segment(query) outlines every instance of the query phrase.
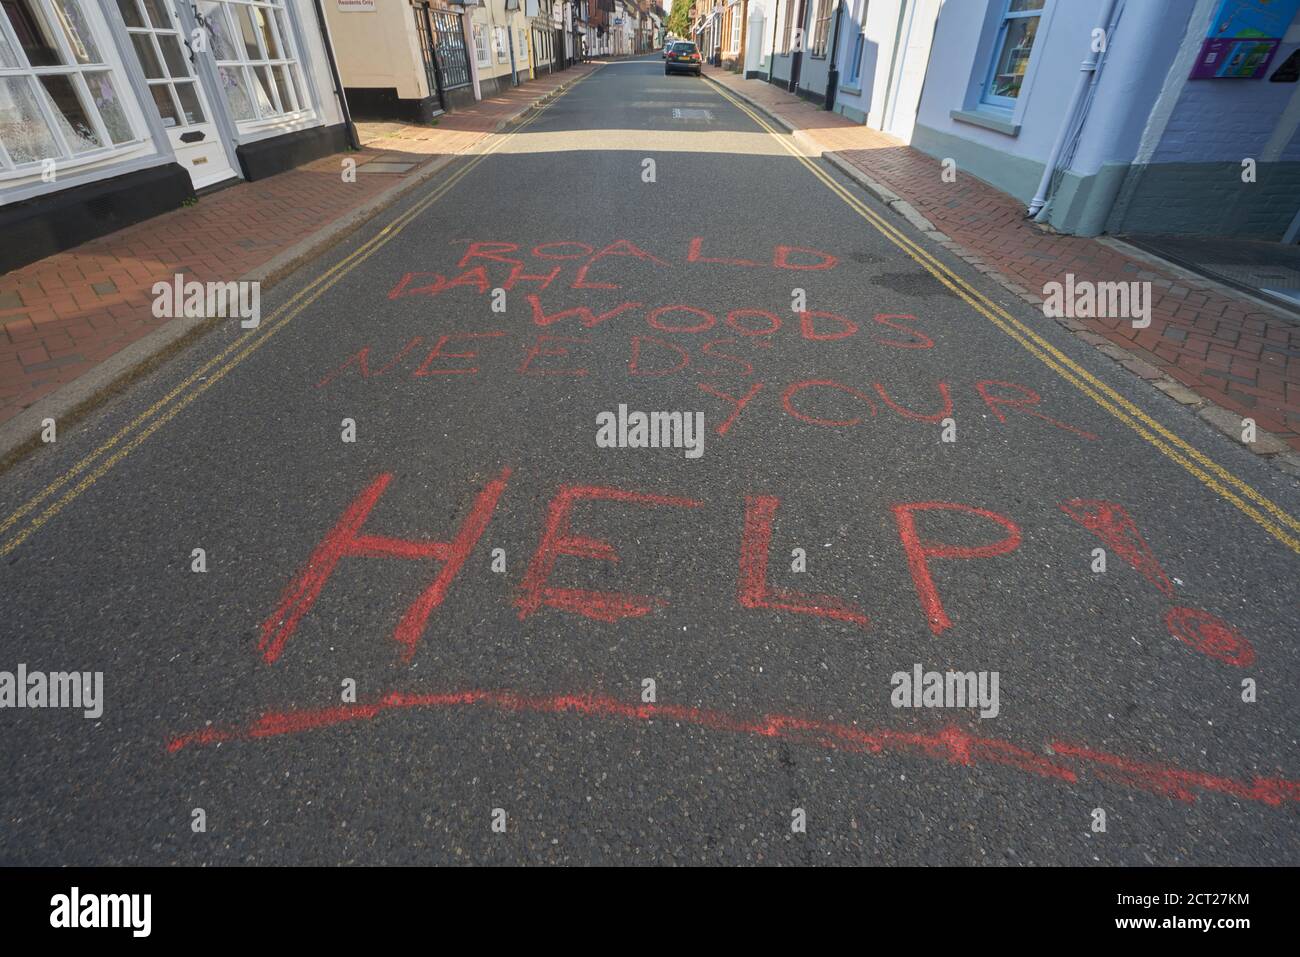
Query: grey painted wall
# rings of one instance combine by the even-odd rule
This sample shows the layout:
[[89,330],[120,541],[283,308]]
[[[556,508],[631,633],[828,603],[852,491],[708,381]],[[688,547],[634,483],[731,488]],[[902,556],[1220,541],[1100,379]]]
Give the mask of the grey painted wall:
[[1148,164],[1129,168],[1121,192],[1106,222],[1107,232],[1139,234],[1174,233],[1188,235],[1216,235],[1276,241],[1281,239],[1300,208],[1300,162],[1259,163],[1255,183],[1242,183],[1242,168],[1239,162]]

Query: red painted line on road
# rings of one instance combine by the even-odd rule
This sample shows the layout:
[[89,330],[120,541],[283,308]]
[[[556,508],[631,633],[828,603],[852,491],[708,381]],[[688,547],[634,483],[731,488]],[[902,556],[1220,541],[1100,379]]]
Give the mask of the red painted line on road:
[[1249,784],[1230,778],[1165,766],[1144,763],[1094,750],[1084,746],[1054,741],[1051,746],[1056,755],[1089,762],[1100,767],[1095,773],[1101,778],[1191,803],[1196,799],[1195,791],[1200,790],[1226,794],[1239,798],[1261,802],[1273,806],[1279,806],[1288,801],[1300,803],[1300,781],[1257,777]]
[[1146,763],[1079,745],[1052,742],[1054,760],[1002,739],[979,737],[953,725],[931,734],[884,729],[863,729],[853,725],[773,713],[751,720],[724,712],[680,705],[629,703],[598,694],[527,695],[511,691],[468,690],[445,693],[390,693],[374,702],[317,709],[270,710],[249,724],[230,728],[210,727],[173,737],[165,744],[168,753],[233,741],[258,741],[372,719],[392,711],[441,710],[479,706],[506,713],[553,714],[645,721],[665,720],[721,732],[748,735],[861,754],[914,754],[956,765],[991,764],[1014,768],[1035,777],[1067,784],[1079,783],[1078,772],[1060,762],[1062,758],[1092,766],[1097,777],[1192,804],[1200,790],[1276,806],[1300,801],[1300,781],[1257,777],[1251,783],[1170,766]]

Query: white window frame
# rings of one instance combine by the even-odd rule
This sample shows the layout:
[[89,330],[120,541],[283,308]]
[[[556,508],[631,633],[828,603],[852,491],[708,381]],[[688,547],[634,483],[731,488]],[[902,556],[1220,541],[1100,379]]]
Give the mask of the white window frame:
[[490,66],[492,61],[491,47],[483,24],[473,23],[472,26],[474,38],[476,64],[481,67]]
[[[195,123],[187,119],[176,86],[188,83],[194,91],[202,110],[202,96],[198,93],[200,81],[193,63],[189,61],[190,50],[183,32],[184,28],[169,10],[172,18],[168,25],[157,27],[152,25],[146,5],[138,0],[129,0],[136,4],[137,16],[142,17],[145,26],[135,26],[124,22],[129,41],[134,45],[133,36],[143,36],[152,49],[163,75],[157,78],[150,78],[141,66],[141,72],[152,96],[154,87],[164,87],[171,102],[181,128],[215,122],[213,117],[209,116]],[[186,77],[171,76],[171,68],[162,50],[160,39],[164,35],[172,35],[180,45],[181,55],[187,71]],[[165,129],[171,129],[164,118],[162,122]]]
[[[97,165],[106,165],[143,152],[146,145],[153,151],[147,123],[98,6],[88,0],[76,0],[100,57],[96,63],[80,63],[73,54],[67,36],[55,17],[52,0],[28,0],[53,37],[62,64],[38,67],[31,65],[6,15],[0,12],[0,33],[12,51],[17,65],[12,67],[0,66],[0,78],[25,78],[59,154],[18,163],[0,141],[0,187],[8,189],[20,184],[40,180],[47,160],[54,160],[56,177]],[[80,152],[72,150],[56,117],[56,107],[39,81],[42,76],[62,76],[68,78],[101,146]],[[114,145],[89,89],[85,74],[106,72],[131,130],[130,138]]]
[[737,54],[740,49],[740,45],[742,26],[741,8],[739,3],[735,1],[732,5],[731,17],[732,21],[731,26],[730,43],[728,52],[732,54]]
[[[238,59],[219,59],[213,41],[209,39],[209,47],[219,82],[222,69],[239,72],[255,115],[251,118],[236,118],[230,109],[223,89],[217,91],[217,96],[222,98],[222,105],[241,135],[298,123],[316,116],[305,67],[286,0],[204,0],[204,9],[198,11],[210,20],[214,4],[221,9],[225,35]],[[236,13],[241,8],[261,9],[269,14],[268,21],[280,50],[281,57],[273,59],[269,57],[261,31],[255,31],[260,59],[250,59]],[[273,111],[265,114],[257,96],[257,69],[267,70],[272,79],[269,92]],[[273,81],[276,67],[283,69],[288,79],[288,91],[295,102],[286,110],[280,100],[279,85]]]

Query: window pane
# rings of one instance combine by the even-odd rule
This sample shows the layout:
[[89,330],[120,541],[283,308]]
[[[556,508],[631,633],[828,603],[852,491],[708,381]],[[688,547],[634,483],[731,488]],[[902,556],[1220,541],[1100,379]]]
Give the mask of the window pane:
[[150,90],[164,127],[171,128],[179,125],[180,120],[167,83],[150,85]]
[[2,30],[0,30],[0,67],[7,68],[13,68],[18,66],[18,61],[17,54],[7,39]]
[[312,108],[310,99],[303,83],[302,75],[296,64],[288,67],[289,72],[297,98],[298,108],[304,110]]
[[273,115],[278,112],[275,106],[271,90],[271,85],[266,66],[252,69],[256,77],[255,91],[257,95],[258,108],[262,116]]
[[225,14],[223,5],[215,0],[199,0],[199,11],[209,36],[209,47],[217,61],[230,61],[239,59],[230,35],[230,30]]
[[56,41],[42,13],[34,4],[33,0],[5,0],[3,7],[9,18],[15,34],[30,64],[35,67],[60,65],[63,61]]
[[85,77],[91,97],[100,114],[101,118],[111,140],[117,145],[135,138],[129,120],[121,103],[118,98],[109,72],[87,73]]
[[69,47],[76,61],[80,63],[99,63],[103,62],[92,36],[79,0],[54,0],[53,4],[55,16],[59,20],[67,39]]
[[275,23],[278,28],[280,57],[286,59],[292,58],[293,54],[292,38],[289,29],[284,13],[277,9],[275,12]]
[[53,134],[43,117],[29,80],[24,77],[0,77],[0,139],[17,165],[61,156]]
[[54,111],[62,132],[73,152],[80,153],[104,146],[95,130],[70,76],[57,75],[39,77],[41,87]]
[[282,107],[283,112],[292,112],[295,108],[284,67],[280,66],[271,68]]
[[124,22],[127,27],[134,27],[138,28],[147,26],[136,4],[136,0],[117,0],[117,4],[121,13]]
[[1040,17],[1008,19],[1003,46],[995,67],[991,91],[993,95],[1013,98],[1018,97],[1030,56]]
[[246,54],[248,60],[255,61],[264,59],[261,53],[257,40],[257,30],[253,21],[253,11],[251,7],[240,5],[231,8],[240,29]]
[[259,8],[252,8],[257,21],[268,59],[274,60],[284,58],[284,54],[280,52],[267,12]]
[[175,91],[187,124],[192,125],[205,122],[205,117],[192,82],[176,84]]
[[173,34],[158,34],[157,40],[167,66],[168,71],[173,78],[185,78],[191,76],[185,55],[182,50],[178,38]]
[[1044,4],[1044,0],[1012,0],[1008,11],[1012,13],[1018,12],[1042,10]]
[[153,45],[151,35],[134,33],[130,35],[138,59],[146,77],[150,79],[164,78],[164,74]]
[[173,25],[164,0],[143,0],[144,6],[151,22],[154,27],[160,29],[172,29]]
[[242,69],[237,67],[218,67],[219,78],[229,106],[232,117],[237,120],[247,120],[255,118],[255,114],[247,88],[245,76]]

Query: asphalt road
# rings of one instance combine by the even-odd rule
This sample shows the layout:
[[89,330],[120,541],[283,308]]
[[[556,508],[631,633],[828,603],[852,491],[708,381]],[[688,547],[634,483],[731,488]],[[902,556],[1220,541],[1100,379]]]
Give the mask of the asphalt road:
[[[39,499],[0,534],[1,670],[104,672],[104,714],[31,709],[0,711],[0,861],[7,863],[565,863],[1300,864],[1297,629],[1296,484],[951,257],[851,185],[847,192],[1039,338],[1016,340],[881,232],[706,80],[664,76],[658,58],[607,65],[539,114],[265,296],[261,329],[222,328],[0,478],[4,517]],[[966,707],[893,707],[891,676],[914,668],[998,673],[997,717]],[[705,449],[597,447],[597,416],[617,409],[703,413]],[[1214,464],[1184,467],[1192,453],[1094,398],[1129,403]],[[206,573],[192,572],[193,549],[205,549]]]

